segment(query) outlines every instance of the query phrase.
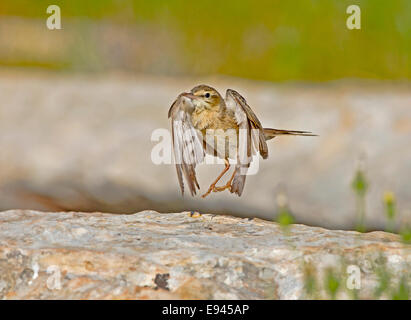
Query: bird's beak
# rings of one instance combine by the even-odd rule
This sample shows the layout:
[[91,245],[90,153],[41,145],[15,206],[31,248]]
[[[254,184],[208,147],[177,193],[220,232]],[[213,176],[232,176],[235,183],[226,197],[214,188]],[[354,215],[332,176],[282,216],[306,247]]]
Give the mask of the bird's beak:
[[199,97],[194,95],[190,93],[182,93],[181,95],[190,99],[191,100],[198,99]]

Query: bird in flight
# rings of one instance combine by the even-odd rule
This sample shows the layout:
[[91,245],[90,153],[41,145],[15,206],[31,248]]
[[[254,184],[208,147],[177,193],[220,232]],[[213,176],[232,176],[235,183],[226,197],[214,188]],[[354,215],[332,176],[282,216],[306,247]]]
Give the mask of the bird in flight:
[[[208,189],[202,196],[204,198],[212,192],[220,192],[227,189],[232,193],[241,196],[244,188],[247,173],[252,157],[259,153],[264,160],[268,157],[268,149],[266,141],[280,135],[315,136],[309,132],[263,128],[260,122],[244,98],[236,90],[228,89],[224,100],[216,89],[206,85],[198,85],[188,93],[181,93],[169,108],[168,116],[171,120],[173,148],[178,180],[183,195],[184,193],[183,175],[193,197],[200,188],[196,176],[196,165],[202,163],[206,154],[223,159],[225,163],[225,167]],[[235,166],[232,176],[224,186],[215,186],[218,182],[231,167],[230,160],[235,160]]]

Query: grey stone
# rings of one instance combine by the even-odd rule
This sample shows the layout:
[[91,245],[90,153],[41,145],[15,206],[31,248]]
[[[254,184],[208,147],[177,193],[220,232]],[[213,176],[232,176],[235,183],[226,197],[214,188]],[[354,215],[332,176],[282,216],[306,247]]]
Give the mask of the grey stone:
[[[257,219],[250,220],[228,216],[204,214],[192,217],[189,212],[161,214],[153,211],[145,211],[129,215],[69,212],[43,212],[23,210],[0,211],[0,298],[9,299],[280,299],[328,298],[324,277],[331,269],[340,280],[340,290],[336,293],[339,300],[353,297],[353,291],[347,287],[347,265],[356,265],[361,271],[358,298],[372,298],[378,283],[378,269],[383,268],[391,275],[389,287],[380,298],[390,298],[401,279],[405,277],[406,285],[410,285],[411,246],[401,242],[397,235],[381,232],[361,233],[342,231],[335,231],[301,225],[292,225],[286,230],[276,223]],[[309,274],[313,275],[318,286],[313,297],[305,288]],[[308,266],[312,269],[313,273],[307,273]]]

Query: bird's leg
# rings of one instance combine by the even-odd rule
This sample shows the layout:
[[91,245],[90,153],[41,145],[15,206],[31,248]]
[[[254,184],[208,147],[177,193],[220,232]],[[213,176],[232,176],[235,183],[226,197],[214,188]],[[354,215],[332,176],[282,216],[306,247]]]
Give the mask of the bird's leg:
[[212,190],[215,192],[220,192],[231,188],[231,185],[235,175],[236,171],[235,169],[231,177],[227,183],[226,184],[226,185],[220,187],[216,187]]
[[216,184],[229,169],[230,168],[230,164],[228,160],[226,158],[225,161],[225,167],[224,169],[217,178],[210,186],[207,192],[201,196],[204,198],[209,195],[212,191],[214,191],[216,187],[215,186]]

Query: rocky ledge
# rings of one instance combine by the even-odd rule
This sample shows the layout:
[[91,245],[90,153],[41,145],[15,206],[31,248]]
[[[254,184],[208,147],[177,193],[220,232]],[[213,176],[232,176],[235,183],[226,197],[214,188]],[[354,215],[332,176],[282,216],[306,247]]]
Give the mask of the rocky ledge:
[[334,297],[338,299],[353,298],[388,298],[407,295],[410,283],[411,247],[401,242],[397,235],[381,232],[361,233],[345,231],[335,231],[301,225],[293,225],[286,229],[273,222],[256,219],[243,219],[234,217],[183,212],[162,214],[150,210],[130,215],[66,212],[42,212],[22,210],[0,212],[0,298],[7,299],[297,299]]

